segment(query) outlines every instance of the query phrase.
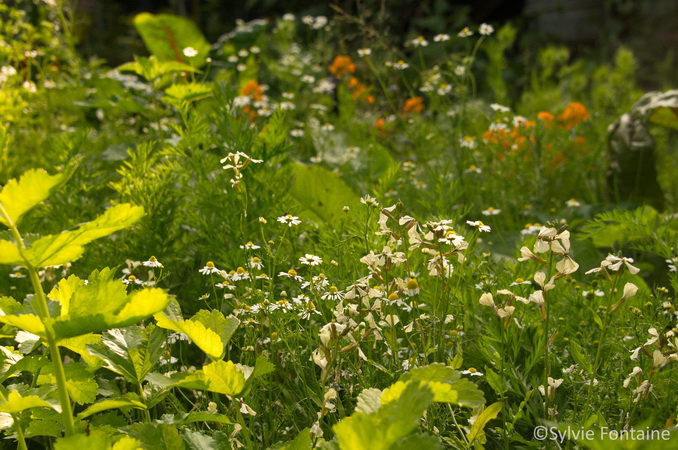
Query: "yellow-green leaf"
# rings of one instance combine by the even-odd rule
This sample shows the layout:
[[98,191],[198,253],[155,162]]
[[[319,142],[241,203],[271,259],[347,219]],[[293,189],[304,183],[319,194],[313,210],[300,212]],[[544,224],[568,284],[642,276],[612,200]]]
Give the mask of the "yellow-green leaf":
[[468,441],[470,445],[475,440],[482,445],[486,443],[486,436],[484,430],[485,425],[491,420],[497,417],[503,406],[502,402],[497,402],[484,409],[477,417],[468,434]]
[[110,208],[103,214],[94,220],[81,226],[77,229],[43,237],[33,242],[30,248],[26,249],[23,253],[27,260],[35,267],[64,264],[78,259],[82,254],[84,250],[83,246],[94,240],[98,239],[130,226],[141,218],[144,213],[144,208],[128,204],[121,204]]
[[37,335],[44,338],[45,336],[45,327],[39,316],[32,314],[21,314],[19,315],[10,315],[0,316],[0,323],[8,324]]
[[225,352],[225,349],[220,336],[200,322],[189,320],[174,321],[168,318],[162,313],[159,313],[154,316],[159,327],[185,334],[204,352],[213,360],[218,360],[222,358]]
[[11,414],[20,412],[24,410],[36,407],[45,407],[58,410],[58,407],[46,401],[35,395],[22,396],[16,391],[11,391],[8,395],[6,401],[0,403],[0,412],[9,413]]
[[216,361],[203,367],[203,371],[207,380],[210,391],[220,393],[227,395],[237,395],[241,393],[245,387],[245,377],[243,372],[237,368],[233,362]]
[[15,244],[7,240],[0,240],[0,264],[15,265],[26,265],[18,249]]
[[82,280],[74,275],[70,275],[67,279],[60,280],[56,286],[49,292],[48,297],[54,301],[58,301],[61,305],[61,315],[65,315],[68,314],[70,307],[70,301],[77,288],[84,284]]
[[111,409],[126,408],[147,409],[146,405],[139,400],[123,397],[119,397],[114,399],[106,399],[95,403],[80,413],[79,413],[77,417],[82,420],[94,414]]
[[18,180],[12,179],[5,185],[0,193],[0,203],[9,217],[7,218],[0,214],[0,222],[8,226],[11,220],[15,225],[18,225],[23,215],[48,197],[54,189],[60,185],[65,178],[65,174],[50,175],[43,169],[31,169],[23,174]]

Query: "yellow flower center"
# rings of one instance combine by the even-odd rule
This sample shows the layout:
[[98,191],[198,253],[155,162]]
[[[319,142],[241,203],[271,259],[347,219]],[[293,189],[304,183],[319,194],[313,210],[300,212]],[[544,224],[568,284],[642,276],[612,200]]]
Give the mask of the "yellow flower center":
[[277,340],[278,336],[278,333],[276,332],[272,332],[270,336],[272,340]]
[[332,286],[329,288],[329,292],[333,293],[337,293],[338,292],[338,288],[337,290],[336,286]]
[[388,296],[388,300],[391,301],[395,301],[399,299],[399,297],[397,293],[392,293]]
[[238,267],[236,271],[236,273],[241,274],[243,274],[248,273],[243,269],[245,268],[239,267]]
[[288,272],[289,275],[293,276],[297,276],[297,274],[296,270],[292,269],[291,268]]
[[134,281],[137,279],[134,275],[130,275],[128,278],[129,280],[133,282]]
[[524,279],[523,279],[519,277],[520,278],[518,278],[514,281],[517,283],[523,283],[524,281]]
[[252,263],[259,263],[261,261],[260,258],[256,257],[253,257],[251,260]]
[[477,373],[477,369],[476,369],[472,367],[468,369],[468,372],[473,373]]
[[418,283],[416,279],[409,279],[407,282],[406,287],[407,285],[407,289],[412,290],[418,289],[419,287]]
[[210,268],[214,268],[215,266],[213,262],[211,261],[209,261],[206,263],[206,267]]
[[153,262],[157,262],[157,260],[155,256],[151,256],[149,259],[149,261]]

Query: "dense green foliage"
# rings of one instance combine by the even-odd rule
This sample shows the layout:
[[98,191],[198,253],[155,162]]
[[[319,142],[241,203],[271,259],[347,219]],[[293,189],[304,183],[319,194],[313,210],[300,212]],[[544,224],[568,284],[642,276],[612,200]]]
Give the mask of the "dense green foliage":
[[[593,440],[571,435],[559,443],[534,439],[536,426],[559,430],[660,430],[676,443],[678,236],[678,169],[675,151],[678,103],[676,91],[643,94],[637,87],[635,55],[622,47],[607,65],[573,58],[565,47],[543,47],[530,73],[529,88],[518,92],[506,76],[516,32],[513,27],[470,26],[444,35],[413,37],[395,48],[375,33],[365,48],[348,50],[333,21],[320,16],[243,23],[211,45],[191,22],[177,16],[142,14],[133,21],[149,52],[117,68],[79,59],[60,1],[35,8],[39,26],[20,9],[0,4],[0,201],[0,427],[8,444],[26,448],[339,448],[344,449],[609,447],[610,435]],[[615,441],[616,448],[668,448],[670,441]]]

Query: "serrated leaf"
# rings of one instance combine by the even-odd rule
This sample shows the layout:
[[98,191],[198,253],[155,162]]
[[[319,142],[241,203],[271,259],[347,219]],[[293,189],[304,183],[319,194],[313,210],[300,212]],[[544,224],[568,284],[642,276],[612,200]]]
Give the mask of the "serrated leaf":
[[193,101],[202,99],[213,95],[213,88],[211,84],[207,83],[201,83],[193,82],[195,83],[179,84],[175,84],[168,87],[165,91],[166,95],[176,101]]
[[40,267],[63,264],[77,260],[83,254],[84,246],[92,241],[111,234],[117,231],[128,227],[138,221],[144,214],[144,208],[127,204],[120,204],[110,208],[103,214],[94,220],[84,224],[75,230],[63,232],[59,234],[45,236],[33,242],[30,247],[23,251],[23,255],[30,264],[35,267]]
[[10,315],[0,316],[0,323],[8,324],[45,338],[45,327],[40,317],[34,314],[20,314],[18,315]]
[[184,429],[182,433],[184,440],[188,445],[191,449],[196,450],[218,450],[217,442],[210,436],[202,432],[198,431],[192,431],[188,429]]
[[233,362],[216,361],[203,367],[203,371],[208,382],[210,391],[220,393],[227,395],[237,395],[241,393],[245,387],[245,380],[244,373],[237,368]]
[[93,404],[76,416],[81,420],[100,412],[109,410],[123,408],[146,409],[146,407],[144,403],[136,399],[128,394],[128,396],[111,399],[106,399]]
[[63,339],[58,342],[59,346],[66,348],[80,355],[87,365],[91,368],[99,367],[101,363],[98,358],[90,354],[87,345],[97,344],[101,342],[101,335],[89,333],[81,336]]
[[200,422],[212,422],[226,424],[231,424],[233,423],[229,417],[225,415],[219,414],[215,414],[207,412],[193,412],[186,414],[184,414],[182,418],[178,419],[175,418],[175,424],[184,424]]
[[413,434],[400,440],[390,447],[391,450],[410,450],[414,449],[437,450],[441,450],[444,448],[438,437],[428,434]]
[[382,392],[380,389],[372,388],[367,388],[362,390],[357,399],[356,411],[366,414],[371,414],[377,412],[381,406],[381,398]]
[[[160,61],[177,61],[183,63],[190,63],[197,67],[201,67],[205,62],[210,49],[210,45],[194,23],[185,18],[167,14],[154,15],[149,13],[140,13],[134,19],[134,25],[141,36],[148,50]],[[199,53],[189,60],[183,53],[183,48],[191,47]]]
[[[98,385],[84,364],[80,363],[72,363],[64,366],[66,378],[66,387],[71,399],[78,404],[83,405],[96,401]],[[38,378],[38,385],[51,384],[56,385],[56,378],[53,374],[51,366],[47,366],[41,372]]]
[[45,436],[54,437],[60,437],[62,434],[62,427],[59,421],[53,420],[47,420],[41,419],[39,420],[31,420],[28,426],[25,431],[26,437]]
[[[14,225],[18,225],[23,215],[31,209],[43,201],[66,179],[67,175],[62,173],[54,175],[50,175],[43,169],[31,169],[24,173],[18,180],[14,179],[10,180],[3,188],[0,192],[0,203],[4,208],[10,220]],[[0,214],[0,223],[9,226],[7,218]]]
[[218,360],[222,358],[225,352],[225,349],[220,336],[215,332],[204,325],[201,322],[189,320],[181,321],[175,321],[170,319],[161,312],[154,316],[159,327],[167,329],[187,335],[195,344],[213,360]]
[[120,439],[113,444],[110,450],[138,450],[143,448],[141,441],[127,436]]
[[4,239],[0,239],[0,264],[13,265],[25,266],[25,262],[19,251],[17,247],[14,243]]
[[141,441],[143,448],[147,450],[183,450],[185,445],[175,426],[164,424],[147,424],[135,423],[129,428],[128,435]]
[[231,338],[240,324],[240,320],[234,316],[224,317],[223,313],[217,310],[213,310],[209,311],[205,310],[199,310],[190,320],[200,322],[207,327],[219,335],[224,346],[227,346]]
[[148,81],[152,81],[164,75],[177,72],[194,73],[202,73],[196,67],[176,61],[159,61],[153,56],[148,58],[135,56],[135,61],[126,63],[118,67],[117,70],[122,71],[131,71],[142,77]]
[[484,409],[476,418],[471,428],[468,433],[468,441],[470,445],[475,441],[483,445],[485,444],[487,440],[485,435],[484,428],[489,421],[497,417],[503,406],[502,402],[496,402]]
[[286,443],[279,447],[279,450],[306,450],[311,449],[313,444],[311,439],[311,435],[310,428],[306,428],[301,430],[297,436],[293,440]]
[[83,280],[74,275],[70,275],[69,278],[61,279],[47,295],[51,300],[58,301],[61,305],[61,314],[68,314],[70,306],[70,301],[76,289],[84,284]]
[[414,368],[402,375],[399,380],[402,381],[416,380],[427,381],[434,381],[448,383],[461,378],[461,373],[458,371],[439,363],[433,363],[426,366]]
[[361,412],[356,412],[349,417],[342,420],[333,427],[339,443],[340,448],[349,448],[353,450],[373,450],[390,449],[394,444],[414,431],[418,426],[420,418],[433,400],[433,395],[427,387],[421,387],[415,382],[409,382],[398,398],[380,408],[377,412],[369,415]]
[[135,450],[143,448],[141,441],[130,437],[123,437],[114,443],[111,435],[105,432],[97,430],[93,430],[88,434],[78,434],[71,436],[57,439],[54,446],[54,450],[82,450],[83,448],[95,450]]
[[27,409],[42,407],[58,410],[58,407],[42,399],[36,395],[21,396],[17,391],[10,391],[5,402],[0,403],[0,412],[3,412],[11,414],[18,413]]

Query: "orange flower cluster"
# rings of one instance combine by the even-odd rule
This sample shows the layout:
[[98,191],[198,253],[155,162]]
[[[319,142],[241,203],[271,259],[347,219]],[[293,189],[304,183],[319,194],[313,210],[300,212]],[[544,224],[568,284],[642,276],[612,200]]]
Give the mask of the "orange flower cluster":
[[[255,101],[259,101],[263,99],[263,95],[264,91],[257,81],[253,80],[249,80],[241,89],[240,95],[249,97]],[[253,120],[258,117],[258,115],[255,109],[248,105],[243,108],[243,112],[249,115],[249,119]]]
[[337,55],[334,59],[332,64],[329,66],[329,70],[335,77],[340,78],[350,73],[351,74],[355,73],[356,69],[355,65],[349,56],[343,55]]
[[412,97],[407,100],[403,108],[403,112],[407,114],[408,113],[421,113],[424,108],[424,102],[422,97]]
[[[526,121],[512,128],[514,129],[503,128],[489,129],[483,133],[482,138],[485,143],[499,143],[504,150],[509,150],[510,154],[514,154],[518,151],[522,149],[527,142],[534,142],[534,137],[529,130],[535,127],[536,123],[533,121]],[[504,160],[504,155],[500,153],[497,155],[500,160]]]
[[263,92],[264,92],[260,85],[254,80],[249,80],[241,89],[241,96],[249,96],[254,100],[258,101],[262,100]]
[[353,100],[357,100],[364,96],[364,99],[370,104],[374,104],[375,100],[374,96],[370,94],[365,95],[367,88],[359,79],[355,77],[351,77],[348,82],[348,87],[351,92]]
[[580,123],[588,119],[590,116],[585,106],[578,102],[570,102],[567,106],[563,112],[557,118],[559,122],[563,123],[564,129],[571,130],[575,126]]

